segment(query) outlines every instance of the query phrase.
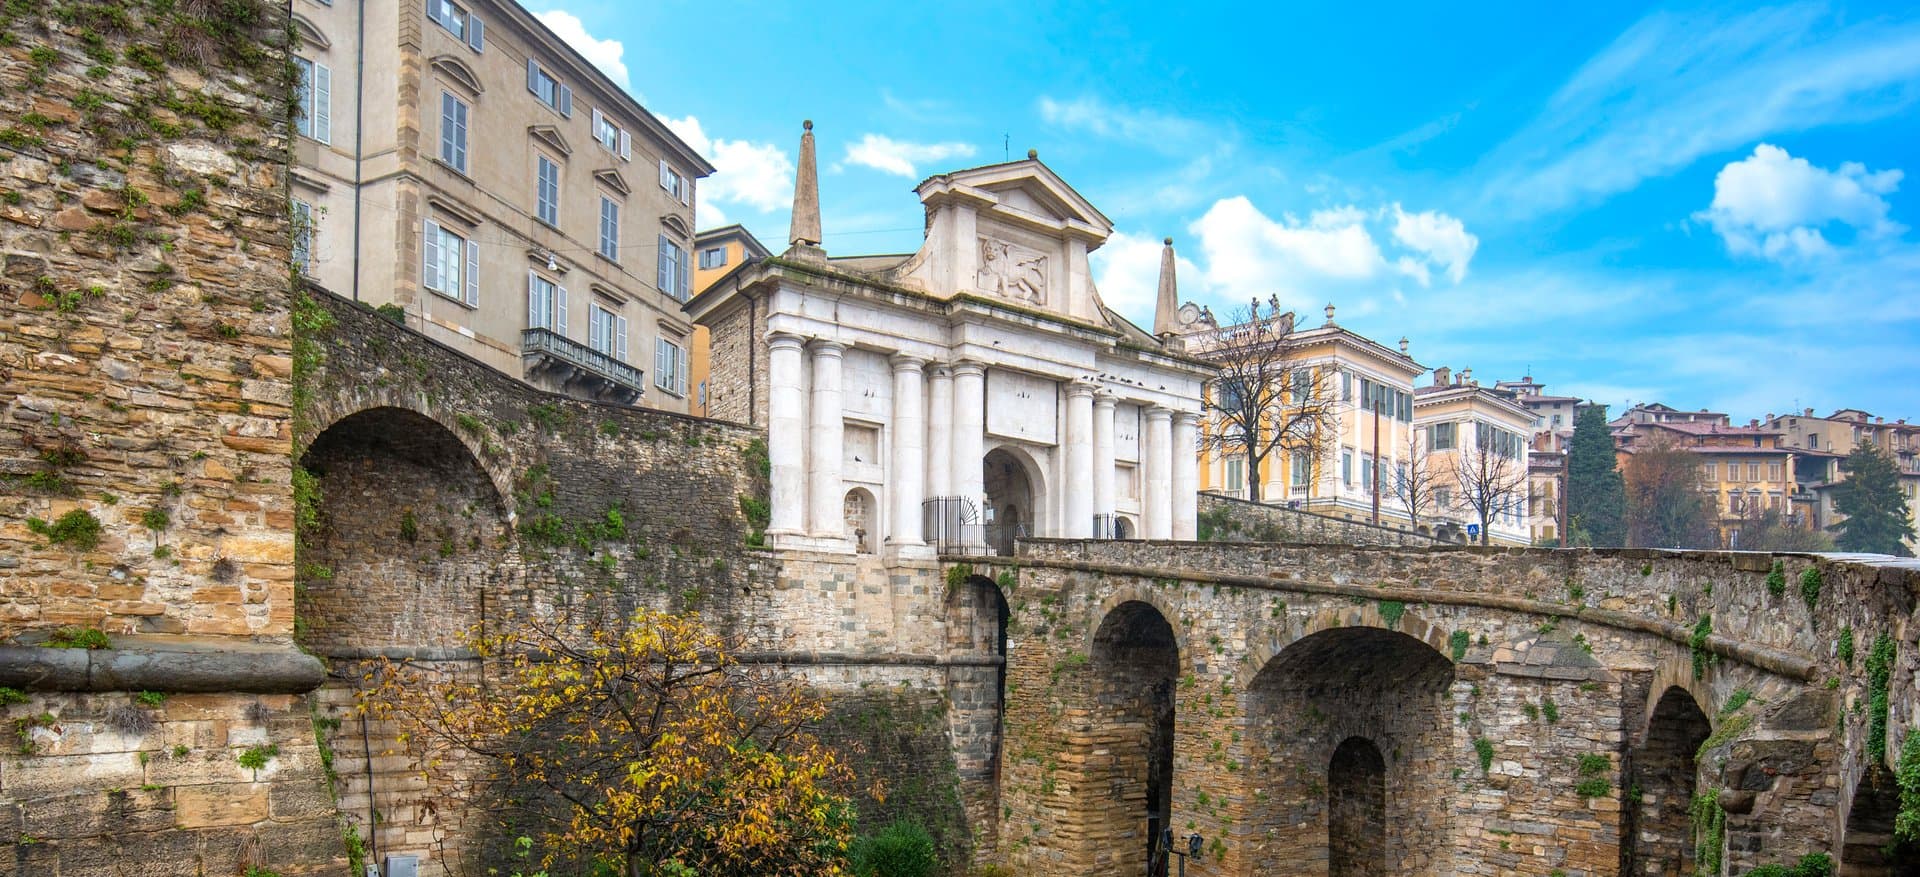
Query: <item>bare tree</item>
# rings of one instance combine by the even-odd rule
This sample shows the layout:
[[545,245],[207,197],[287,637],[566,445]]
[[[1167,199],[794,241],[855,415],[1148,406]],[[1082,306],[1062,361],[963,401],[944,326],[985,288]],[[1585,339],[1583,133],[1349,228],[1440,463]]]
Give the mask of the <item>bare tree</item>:
[[1250,499],[1260,500],[1262,463],[1277,452],[1304,452],[1309,462],[1323,458],[1337,434],[1336,417],[1340,404],[1333,368],[1317,368],[1298,359],[1299,345],[1293,338],[1294,314],[1281,311],[1276,296],[1263,308],[1257,299],[1233,314],[1230,324],[1188,337],[1189,350],[1221,369],[1207,386],[1207,406],[1214,423],[1202,440],[1206,448],[1219,456],[1236,455],[1245,460]]
[[1490,542],[1490,521],[1500,512],[1517,506],[1526,496],[1528,474],[1524,456],[1517,447],[1503,447],[1484,441],[1476,441],[1473,446],[1460,449],[1453,457],[1453,472],[1459,493],[1457,503],[1478,517],[1481,545]]
[[1439,512],[1437,493],[1442,486],[1421,440],[1424,430],[1413,429],[1408,431],[1401,471],[1396,473],[1392,481],[1392,495],[1399,500],[1409,517],[1410,526],[1417,531],[1422,520],[1430,514]]

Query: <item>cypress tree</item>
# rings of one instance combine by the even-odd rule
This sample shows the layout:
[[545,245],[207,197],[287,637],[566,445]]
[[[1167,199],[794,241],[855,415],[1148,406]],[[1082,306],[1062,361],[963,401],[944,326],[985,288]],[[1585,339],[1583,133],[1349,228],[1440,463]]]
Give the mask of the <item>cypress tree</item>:
[[1604,405],[1590,405],[1580,410],[1576,418],[1568,456],[1567,499],[1571,533],[1584,533],[1592,547],[1621,547],[1625,542],[1624,499],[1624,480],[1617,467],[1613,441],[1607,425]]
[[1833,487],[1835,509],[1848,517],[1834,527],[1839,532],[1835,543],[1841,551],[1876,553],[1903,556],[1911,555],[1903,540],[1912,530],[1910,506],[1899,488],[1899,473],[1893,461],[1873,443],[1861,443],[1840,465],[1849,477]]

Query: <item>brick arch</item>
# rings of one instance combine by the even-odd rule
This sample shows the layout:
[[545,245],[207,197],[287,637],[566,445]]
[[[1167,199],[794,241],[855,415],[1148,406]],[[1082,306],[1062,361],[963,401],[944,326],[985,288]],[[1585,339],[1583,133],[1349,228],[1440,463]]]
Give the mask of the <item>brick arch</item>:
[[310,445],[337,424],[349,418],[385,409],[394,409],[424,418],[439,426],[453,439],[466,449],[473,462],[492,482],[496,496],[511,522],[517,512],[508,500],[513,496],[514,468],[511,450],[502,445],[494,456],[486,453],[486,445],[459,426],[458,413],[445,410],[424,393],[403,393],[392,387],[377,387],[361,385],[342,398],[314,400],[308,407],[303,445]]
[[1084,631],[1083,653],[1091,655],[1101,626],[1114,610],[1129,602],[1144,603],[1154,608],[1168,624],[1171,630],[1177,652],[1182,656],[1192,655],[1189,638],[1176,609],[1177,601],[1170,600],[1157,588],[1130,583],[1108,593],[1102,601],[1094,606]]
[[1633,746],[1644,742],[1648,730],[1655,717],[1661,697],[1671,688],[1681,689],[1691,696],[1695,704],[1707,717],[1710,724],[1716,724],[1721,700],[1715,696],[1712,687],[1704,681],[1693,676],[1691,655],[1676,648],[1675,653],[1667,655],[1655,666],[1644,705],[1634,724],[1626,730],[1627,742]]
[[[1248,684],[1288,647],[1315,634],[1334,629],[1362,627],[1386,630],[1419,640],[1444,657],[1450,657],[1448,637],[1450,632],[1409,607],[1402,615],[1398,627],[1389,627],[1380,613],[1377,602],[1363,605],[1326,608],[1311,615],[1297,628],[1290,622],[1275,629],[1276,635],[1251,643],[1241,663],[1246,674],[1242,682]],[[1360,613],[1360,623],[1351,623],[1355,612]]]

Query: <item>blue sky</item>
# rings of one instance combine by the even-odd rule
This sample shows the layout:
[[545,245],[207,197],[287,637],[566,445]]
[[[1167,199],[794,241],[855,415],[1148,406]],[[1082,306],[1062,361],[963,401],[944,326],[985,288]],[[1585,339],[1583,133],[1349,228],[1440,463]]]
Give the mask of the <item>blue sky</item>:
[[1116,235],[1094,256],[1101,293],[1111,306],[1149,323],[1160,237],[1175,237],[1183,294],[1224,314],[1249,298],[1275,296],[1313,322],[1331,300],[1342,324],[1389,344],[1405,334],[1422,364],[1472,368],[1481,381],[1530,373],[1555,393],[1728,411],[1739,420],[1800,408],[1860,407],[1889,418],[1920,419],[1920,232],[1920,104],[1920,10],[1898,3],[1678,6],[1539,4],[1272,5],[1256,13],[1225,4],[644,3],[572,0],[532,8],[722,168],[701,185],[701,226],[741,221],[777,251],[783,248],[800,119],[817,122],[826,247],[831,254],[906,252],[918,247],[922,217],[910,188],[926,174],[1021,156],[1030,148],[1116,222]]

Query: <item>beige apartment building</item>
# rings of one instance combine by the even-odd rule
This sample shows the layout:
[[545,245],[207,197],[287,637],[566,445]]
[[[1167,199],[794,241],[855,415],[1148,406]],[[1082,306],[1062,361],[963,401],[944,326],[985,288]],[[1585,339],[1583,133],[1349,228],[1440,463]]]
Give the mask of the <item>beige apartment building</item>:
[[1531,529],[1530,488],[1532,480],[1529,445],[1535,414],[1519,403],[1513,393],[1474,382],[1470,368],[1457,373],[1445,367],[1435,369],[1433,384],[1416,389],[1413,425],[1421,434],[1429,474],[1434,486],[1432,519],[1435,535],[1481,541],[1473,536],[1482,526],[1480,505],[1487,506],[1486,537],[1491,544],[1518,546],[1530,544],[1537,536]]
[[379,309],[426,335],[539,387],[580,397],[686,412],[693,394],[688,358],[694,328],[679,307],[691,294],[695,181],[714,171],[707,161],[522,7],[494,0],[369,0],[360,4],[293,0],[299,104],[290,197],[296,221],[295,263],[320,286]]
[[1877,444],[1894,462],[1899,471],[1900,488],[1915,513],[1915,521],[1910,525],[1909,546],[1920,546],[1920,425],[1902,419],[1891,422],[1858,409],[1842,409],[1820,418],[1810,408],[1798,413],[1767,416],[1764,426],[1782,433],[1781,445],[1795,449],[1796,508],[1803,504],[1815,527],[1830,528],[1845,518],[1833,505],[1833,488],[1847,476],[1838,464],[1861,444]]

